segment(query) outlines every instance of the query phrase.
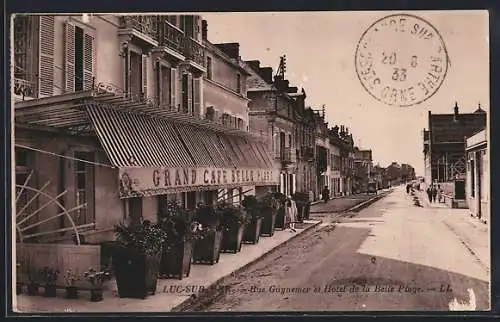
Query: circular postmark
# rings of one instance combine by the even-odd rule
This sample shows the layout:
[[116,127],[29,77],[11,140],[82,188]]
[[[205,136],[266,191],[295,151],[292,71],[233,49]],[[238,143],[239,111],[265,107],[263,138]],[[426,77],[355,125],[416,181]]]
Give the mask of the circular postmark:
[[441,36],[434,26],[422,18],[407,14],[394,14],[382,18],[373,23],[362,35],[358,43],[355,56],[355,66],[357,75],[365,90],[374,98],[388,105],[406,107],[422,103],[436,93],[445,79],[448,69],[449,59],[445,44]]

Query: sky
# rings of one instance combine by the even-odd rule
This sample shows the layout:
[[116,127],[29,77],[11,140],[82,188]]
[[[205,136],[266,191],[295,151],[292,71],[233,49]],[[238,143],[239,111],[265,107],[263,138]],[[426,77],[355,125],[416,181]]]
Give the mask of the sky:
[[[303,87],[307,95],[306,104],[318,109],[325,103],[326,118],[330,126],[344,124],[353,135],[355,144],[360,148],[372,150],[374,162],[387,167],[391,162],[408,163],[415,168],[417,175],[424,175],[422,130],[427,127],[429,109],[433,113],[452,113],[456,101],[461,112],[474,112],[480,103],[484,110],[489,111],[489,50],[488,11],[474,11],[348,12],[331,12],[219,13],[201,13],[202,17],[208,21],[208,40],[213,43],[236,42],[240,43],[240,55],[243,60],[259,60],[262,66],[272,67],[275,73],[281,55],[286,54],[286,78],[290,80],[291,86]],[[356,74],[354,58],[357,44],[365,30],[375,21],[385,16],[396,13],[409,13],[425,19],[438,30],[445,44],[450,62],[447,74],[439,90],[431,97],[419,104],[408,107],[390,106],[378,101],[365,90]]]

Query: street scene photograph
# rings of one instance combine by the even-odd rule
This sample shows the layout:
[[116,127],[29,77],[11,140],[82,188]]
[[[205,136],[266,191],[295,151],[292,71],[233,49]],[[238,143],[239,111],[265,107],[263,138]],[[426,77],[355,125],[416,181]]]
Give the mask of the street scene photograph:
[[489,311],[491,307],[490,213],[490,97],[489,16],[486,10],[386,11],[135,13],[14,14],[10,20],[12,139],[12,263],[11,288],[13,312],[26,314],[77,313],[121,313],[278,312]]

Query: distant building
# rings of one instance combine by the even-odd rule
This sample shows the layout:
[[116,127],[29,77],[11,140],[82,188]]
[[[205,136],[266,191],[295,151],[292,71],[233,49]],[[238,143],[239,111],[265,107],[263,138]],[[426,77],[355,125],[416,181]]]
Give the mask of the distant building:
[[456,103],[454,109],[454,114],[432,114],[429,110],[428,123],[428,129],[424,131],[424,144],[425,180],[427,184],[434,182],[438,182],[445,191],[445,198],[452,199],[452,203],[458,200],[465,202],[465,176],[466,172],[465,151],[465,138],[482,129],[486,126],[486,112],[479,106],[475,112],[471,113],[459,113],[459,108]]
[[478,218],[484,222],[488,222],[490,218],[489,199],[490,182],[489,171],[489,160],[487,150],[488,141],[486,129],[484,129],[466,139],[467,170],[466,179],[466,188],[467,202],[472,215]]
[[366,190],[371,179],[372,167],[373,169],[372,150],[361,150],[355,146],[354,151],[355,158],[354,161],[354,182],[356,190],[360,192]]

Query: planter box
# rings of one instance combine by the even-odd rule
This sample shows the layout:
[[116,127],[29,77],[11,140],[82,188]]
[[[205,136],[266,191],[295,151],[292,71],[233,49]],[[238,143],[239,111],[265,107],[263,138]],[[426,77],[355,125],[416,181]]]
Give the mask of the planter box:
[[173,245],[169,250],[165,244],[161,258],[159,273],[161,278],[175,278],[182,279],[189,276],[191,266],[191,262],[193,257],[193,241],[188,241]]
[[298,220],[299,222],[303,222],[303,220],[307,220],[309,219],[310,207],[310,203],[305,203],[301,204],[297,203],[297,210]]
[[280,230],[284,230],[285,228],[285,208],[283,207],[277,210],[277,212],[275,222],[275,229]]
[[238,226],[231,227],[223,231],[223,236],[221,246],[221,252],[226,253],[236,253],[241,250],[243,235],[245,227],[244,225],[236,225]]
[[245,243],[254,244],[258,243],[261,230],[262,223],[262,219],[261,217],[257,218],[253,217],[250,222],[245,228],[243,235],[243,239],[242,242]]
[[274,229],[276,217],[276,216],[275,212],[271,215],[265,215],[262,221],[260,236],[264,236],[269,237],[274,235]]
[[156,290],[158,274],[161,252],[155,255],[149,256],[120,248],[115,248],[113,252],[112,264],[118,290],[119,297],[124,298],[139,298],[144,299],[150,294],[155,294]]
[[219,261],[220,253],[220,249],[223,232],[218,230],[209,234],[202,239],[196,240],[193,251],[193,263],[198,264],[209,264],[213,265]]

